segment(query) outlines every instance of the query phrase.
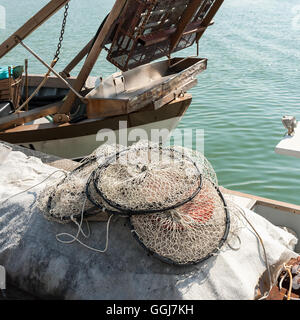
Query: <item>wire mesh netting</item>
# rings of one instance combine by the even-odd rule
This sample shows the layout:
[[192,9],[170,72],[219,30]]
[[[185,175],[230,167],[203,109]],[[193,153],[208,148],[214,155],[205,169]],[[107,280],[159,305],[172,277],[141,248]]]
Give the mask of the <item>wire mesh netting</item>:
[[[106,59],[123,71],[145,64],[170,54],[170,44],[171,36],[176,32],[178,24],[187,9],[193,0],[129,0],[119,20],[118,27]],[[201,30],[202,22],[209,12],[216,0],[203,0],[195,11],[184,33],[172,52],[179,51],[191,46],[195,43],[198,33]]]
[[[99,165],[118,151],[122,149],[122,146],[116,145],[105,145],[84,159],[80,165],[74,170],[66,174],[64,178],[46,185],[40,195],[37,203],[47,219],[62,223],[66,223],[71,221],[71,218],[77,218],[81,216],[83,204],[86,198],[86,186],[89,178],[92,173]],[[84,210],[84,216],[95,214],[95,205],[91,202],[86,202]]]
[[102,199],[111,206],[125,214],[146,214],[165,211],[180,206],[194,198],[201,189],[202,181],[202,176],[196,164],[188,157],[183,153],[170,148],[166,149],[152,146],[149,147],[140,145],[123,151],[109,159],[93,173],[93,179],[94,188]]
[[203,187],[200,193],[191,201],[176,209],[161,214],[157,214],[146,216],[134,216],[130,217],[131,227],[136,239],[149,251],[164,261],[180,265],[196,264],[208,258],[218,251],[226,239],[229,231],[229,216],[224,199],[220,192],[210,180],[204,178]]

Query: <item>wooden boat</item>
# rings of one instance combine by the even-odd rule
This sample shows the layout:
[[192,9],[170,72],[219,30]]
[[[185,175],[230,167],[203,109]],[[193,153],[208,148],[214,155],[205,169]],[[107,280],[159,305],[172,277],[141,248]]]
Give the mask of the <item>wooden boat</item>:
[[[56,111],[62,104],[62,100],[69,90],[64,86],[54,77],[50,77],[30,106],[29,117],[24,120],[24,124],[0,132],[0,140],[28,147],[32,149],[62,157],[76,159],[81,158],[89,154],[100,145],[102,141],[97,141],[97,133],[104,128],[118,131],[120,121],[127,121],[129,135],[130,130],[139,127],[143,127],[150,137],[150,130],[155,128],[159,129],[164,128],[171,132],[176,126],[188,108],[192,100],[191,95],[184,93],[181,98],[179,95],[195,83],[195,79],[190,74],[206,69],[206,59],[189,58],[177,65],[176,72],[181,65],[183,72],[170,73],[164,77],[157,70],[167,73],[168,60],[162,62],[139,67],[137,73],[141,75],[136,77],[135,70],[124,73],[128,89],[117,93],[107,98],[105,92],[103,98],[99,98],[99,88],[94,88],[92,84],[97,78],[89,77],[85,87],[90,92],[87,96],[88,105],[79,105],[71,115],[71,121],[66,123],[53,123],[53,115],[25,123],[31,120],[30,113],[41,112],[45,109],[48,114],[49,107]],[[158,79],[152,81],[153,85],[143,85],[134,89],[131,85],[141,76],[147,80],[143,83],[150,83],[151,72],[155,72]],[[42,76],[31,75],[29,79],[29,92],[34,92],[37,83],[42,82]],[[0,119],[0,123],[7,127],[16,120],[6,121],[14,115]],[[113,75],[101,84],[110,84]],[[152,102],[154,89],[157,99]],[[177,81],[185,85],[173,85]],[[49,105],[50,100],[59,100]],[[187,76],[187,81],[179,81]],[[70,84],[77,79],[69,79]],[[107,85],[108,88],[114,90],[111,86]],[[144,69],[148,69],[148,76]],[[21,121],[25,118],[21,112],[22,117]],[[170,90],[171,86],[175,89]]]
[[[100,27],[96,35],[77,55],[61,73],[56,72],[54,67],[59,55],[59,49],[50,66],[24,43],[24,39],[61,8],[65,5],[65,19],[67,14],[69,0],[52,0],[10,37],[0,45],[0,59],[18,44],[25,48],[49,70],[46,75],[29,75],[25,65],[26,71],[22,78],[22,87],[20,91],[20,104],[2,100],[0,95],[0,140],[20,145],[65,158],[75,159],[84,157],[98,147],[101,141],[96,141],[97,132],[102,129],[118,130],[120,121],[127,121],[129,130],[137,127],[174,129],[191,103],[191,97],[186,92],[197,83],[196,76],[207,68],[207,59],[195,57],[171,58],[174,53],[198,43],[206,28],[212,24],[212,20],[224,0],[205,1],[195,0],[157,1],[117,0],[111,11]],[[104,80],[89,76],[91,71],[103,48],[108,50],[107,60],[119,68],[121,72],[113,75]],[[86,60],[78,76],[70,77],[71,71],[85,56]],[[158,62],[152,62],[165,57],[168,59]],[[63,22],[62,35],[66,21]],[[111,44],[110,50],[105,46]],[[137,13],[133,18],[133,10]],[[61,46],[61,37],[58,48]]]

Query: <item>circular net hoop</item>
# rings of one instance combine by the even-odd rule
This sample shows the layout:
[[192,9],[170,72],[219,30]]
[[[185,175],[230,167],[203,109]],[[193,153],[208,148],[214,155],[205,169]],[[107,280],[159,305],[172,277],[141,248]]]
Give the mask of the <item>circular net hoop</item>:
[[108,158],[123,148],[118,145],[104,145],[94,151],[91,155],[84,159],[80,165],[75,169],[67,174],[54,183],[48,184],[46,186],[39,196],[37,204],[47,219],[61,223],[65,223],[70,222],[72,218],[80,218],[82,214],[83,204],[85,203],[83,215],[85,217],[95,214],[95,206],[92,202],[86,201],[86,187],[88,179],[93,171],[101,165]]
[[[94,171],[89,182],[88,190],[92,189],[97,192],[98,196],[110,207],[114,208],[118,212],[128,215],[136,215],[149,214],[167,211],[178,207],[192,200],[200,192],[202,185],[202,175],[196,163],[182,152],[169,148],[164,148],[149,146],[140,146],[131,148],[122,151],[110,158],[102,165]],[[93,185],[91,189],[91,182]]]
[[149,252],[163,261],[169,263],[176,265],[193,265],[202,262],[218,252],[225,242],[227,238],[230,228],[230,219],[225,200],[217,186],[207,179],[203,179],[203,187],[197,196],[191,201],[178,208],[169,211],[164,213],[148,215],[135,215],[130,217],[130,224],[132,232],[136,240]]
[[[150,214],[163,211],[187,203],[197,195],[201,188],[202,176],[217,184],[216,174],[210,164],[202,154],[186,149],[178,147],[166,148],[162,151],[157,145],[146,141],[142,141],[129,148],[118,145],[103,145],[94,151],[91,155],[84,159],[78,167],[63,178],[58,179],[53,183],[48,184],[39,196],[37,204],[47,219],[62,223],[70,222],[72,218],[80,218],[83,212],[84,217],[97,214],[101,210],[111,214],[126,215],[123,211],[116,208],[99,195],[98,191],[95,187],[97,180],[99,183],[99,168],[105,167],[107,170],[107,164],[120,165],[121,170],[114,173],[114,182],[119,184],[120,188],[112,191],[122,196],[122,201],[128,201],[128,196],[136,196],[138,201],[133,204],[144,205],[144,213]],[[153,185],[150,178],[146,179],[147,192],[140,186],[139,179],[146,172],[141,165],[145,166],[150,162],[148,158],[142,162],[144,154],[149,155],[149,147],[153,168],[150,177],[154,176]],[[123,185],[130,191],[123,174],[125,170],[125,178],[129,177],[132,181],[137,182],[134,189],[137,193],[128,193],[125,199],[121,191]],[[101,185],[108,190],[112,187],[109,178],[101,181]],[[168,205],[152,199],[167,200]],[[126,159],[131,160],[129,167]],[[173,196],[172,192],[176,192],[174,198],[167,195]],[[157,206],[152,208],[153,202]],[[173,166],[171,171],[170,160]],[[130,212],[133,207],[127,208]],[[160,167],[156,165],[160,162]],[[168,183],[169,188],[165,187]],[[142,207],[135,210],[140,210]]]

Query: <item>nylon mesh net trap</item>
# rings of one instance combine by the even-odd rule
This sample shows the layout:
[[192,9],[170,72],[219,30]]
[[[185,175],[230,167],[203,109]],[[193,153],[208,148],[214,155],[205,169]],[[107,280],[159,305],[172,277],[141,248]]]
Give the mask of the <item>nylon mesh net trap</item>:
[[86,158],[82,164],[64,178],[49,186],[42,193],[39,199],[39,204],[46,218],[64,223],[80,217],[85,218],[92,214],[103,212],[128,218],[130,229],[135,238],[143,248],[163,261],[177,265],[187,265],[201,262],[218,252],[226,240],[230,229],[230,220],[229,213],[224,197],[219,189],[216,175],[211,165],[202,154],[185,148],[177,147],[164,147],[143,141],[128,148],[116,145],[112,146],[105,145],[96,150],[93,154]]

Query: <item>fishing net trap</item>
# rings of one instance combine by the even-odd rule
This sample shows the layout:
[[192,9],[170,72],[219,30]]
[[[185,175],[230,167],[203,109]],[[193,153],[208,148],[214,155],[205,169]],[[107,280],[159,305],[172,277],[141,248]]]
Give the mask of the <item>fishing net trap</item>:
[[78,167],[56,183],[46,187],[39,199],[40,207],[43,211],[46,218],[62,223],[68,222],[75,219],[84,218],[103,212],[128,219],[128,224],[133,235],[140,245],[150,253],[165,262],[177,265],[190,265],[200,263],[218,252],[227,239],[230,229],[230,214],[226,201],[219,188],[216,174],[207,159],[200,153],[189,149],[178,147],[164,147],[144,141],[127,148],[117,145],[105,145],[99,148],[82,162]]

